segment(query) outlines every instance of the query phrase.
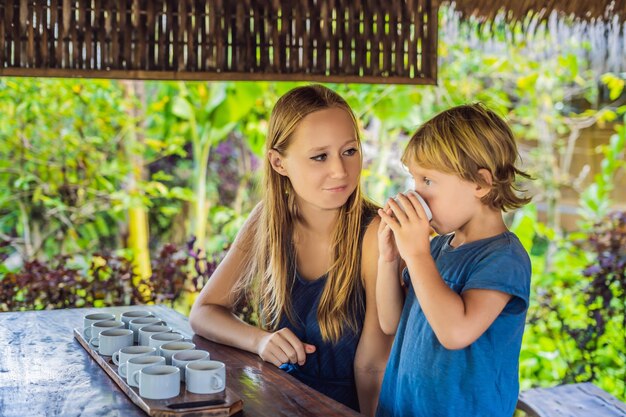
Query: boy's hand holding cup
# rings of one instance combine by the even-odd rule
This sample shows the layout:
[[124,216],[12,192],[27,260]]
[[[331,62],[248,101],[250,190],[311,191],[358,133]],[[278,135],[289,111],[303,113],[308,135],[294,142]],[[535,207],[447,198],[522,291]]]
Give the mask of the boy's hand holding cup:
[[409,190],[404,194],[400,193],[397,197],[389,200],[387,210],[380,210],[379,212],[384,223],[386,223],[393,233],[395,243],[401,257],[406,261],[408,257],[425,253],[430,253],[430,247],[429,243],[430,229],[429,222],[432,218],[432,213],[427,204],[419,194],[413,190]]

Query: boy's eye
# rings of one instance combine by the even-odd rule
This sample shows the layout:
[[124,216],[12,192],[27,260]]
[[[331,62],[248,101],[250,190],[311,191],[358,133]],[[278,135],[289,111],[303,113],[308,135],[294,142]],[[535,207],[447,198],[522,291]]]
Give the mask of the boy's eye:
[[428,178],[425,177],[423,180],[424,182],[427,186],[431,185],[431,183],[432,181]]
[[310,158],[312,160],[316,161],[321,162],[326,160],[327,156],[324,152],[323,154],[317,155]]
[[357,153],[359,151],[355,148],[350,148],[344,152],[344,155],[349,156],[351,156]]

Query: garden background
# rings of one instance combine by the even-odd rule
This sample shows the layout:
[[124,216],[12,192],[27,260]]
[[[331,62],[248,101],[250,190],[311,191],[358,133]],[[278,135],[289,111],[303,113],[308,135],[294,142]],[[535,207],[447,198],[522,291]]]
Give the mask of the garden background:
[[[259,168],[269,114],[278,97],[298,84],[259,82],[155,82],[18,78],[0,78],[0,311],[168,302],[186,315],[195,296],[222,257],[259,196]],[[520,362],[522,388],[588,380],[626,401],[626,186],[624,155],[626,145],[624,73],[613,73],[595,62],[596,44],[581,41],[578,31],[551,21],[529,32],[500,22],[488,26],[462,20],[444,7],[439,14],[439,86],[330,85],[352,105],[362,126],[364,157],[363,181],[367,195],[378,203],[411,186],[408,174],[398,161],[411,132],[435,113],[455,105],[480,100],[507,118],[518,139],[524,166],[536,179],[525,186],[534,197],[528,207],[506,215],[507,224],[520,238],[531,255],[533,266],[532,299]],[[254,322],[256,314],[244,306],[241,317]]]

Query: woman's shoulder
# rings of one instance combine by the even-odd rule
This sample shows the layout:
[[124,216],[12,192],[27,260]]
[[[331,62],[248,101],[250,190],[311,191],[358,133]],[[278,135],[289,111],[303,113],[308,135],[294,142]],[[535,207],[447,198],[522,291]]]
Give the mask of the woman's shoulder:
[[369,243],[373,240],[377,243],[377,234],[379,226],[381,221],[379,216],[376,216],[372,218],[368,222],[365,226],[364,224],[365,230],[363,237],[363,245],[367,245]]
[[368,240],[376,239],[378,227],[380,223],[380,218],[377,213],[379,207],[373,203],[365,200],[364,204],[362,217],[364,234],[363,237],[363,243]]
[[251,246],[260,224],[262,220],[263,208],[263,203],[259,202],[251,211],[238,233],[233,245],[242,250],[248,250]]
[[379,215],[374,215],[369,219],[369,223],[366,224],[363,236],[361,242],[361,246],[360,250],[361,254],[361,276],[366,292],[374,291],[375,287],[375,281],[377,273],[378,251],[378,229],[381,221]]
[[374,219],[379,217],[377,214],[380,207],[376,204],[368,199],[363,200],[362,216],[366,224],[370,222]]
[[379,206],[372,202],[367,199],[363,199],[361,209],[361,229],[362,233],[367,232],[371,227],[373,222],[377,219],[379,219],[378,212]]
[[381,219],[378,215],[374,215],[368,219],[368,223],[364,224],[364,231],[361,242],[362,261],[365,261],[374,257],[376,260],[378,256],[378,230],[380,223]]

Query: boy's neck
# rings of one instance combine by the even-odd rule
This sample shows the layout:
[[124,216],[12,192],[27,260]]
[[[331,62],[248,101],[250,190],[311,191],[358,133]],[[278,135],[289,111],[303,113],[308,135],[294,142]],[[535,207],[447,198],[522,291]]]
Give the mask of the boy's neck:
[[458,247],[462,245],[483,239],[489,238],[503,233],[508,230],[503,220],[501,211],[485,207],[470,220],[458,229],[454,231],[454,237],[450,243],[451,247]]

